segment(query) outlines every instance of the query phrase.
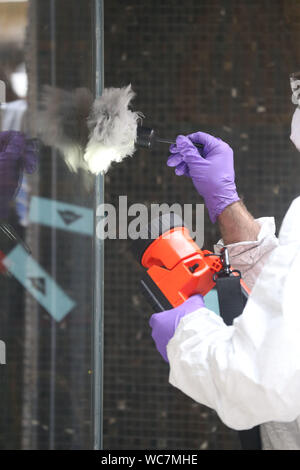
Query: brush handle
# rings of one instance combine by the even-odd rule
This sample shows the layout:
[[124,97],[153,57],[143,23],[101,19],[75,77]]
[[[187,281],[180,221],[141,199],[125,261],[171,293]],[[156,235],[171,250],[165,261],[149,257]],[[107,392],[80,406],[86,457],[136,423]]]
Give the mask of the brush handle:
[[[166,139],[164,139],[159,137],[155,139],[157,140],[155,141],[162,143],[171,144],[169,145],[174,144],[175,146],[176,142]],[[202,144],[197,144],[193,143],[194,146],[200,149],[204,148]]]
[[[161,138],[155,133],[154,129],[145,127],[143,126],[138,126],[137,131],[137,138],[136,143],[138,146],[147,148],[151,149],[156,142],[167,144],[171,145],[176,143],[172,140]],[[194,144],[198,149],[202,149],[204,145],[200,144]]]

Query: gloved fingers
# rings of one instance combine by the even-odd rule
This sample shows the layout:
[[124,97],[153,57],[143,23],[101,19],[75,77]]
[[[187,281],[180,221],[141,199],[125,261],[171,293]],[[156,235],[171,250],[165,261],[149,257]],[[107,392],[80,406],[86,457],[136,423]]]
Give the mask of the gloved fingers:
[[179,176],[183,175],[190,176],[189,171],[188,165],[184,162],[184,157],[181,153],[177,153],[169,156],[167,163],[168,167],[176,167],[175,169],[175,173],[178,177]]
[[7,144],[9,140],[9,137],[11,133],[11,131],[4,131],[0,132],[0,152],[1,152],[5,151]]
[[37,147],[34,141],[32,140],[27,140],[26,143],[25,151],[23,157],[24,170],[28,173],[30,174],[34,172],[36,170],[37,166]]
[[193,144],[192,140],[187,136],[182,135],[178,135],[176,139],[176,143],[177,149],[187,148],[190,149],[197,150],[197,149]]
[[187,136],[193,143],[197,144],[201,144],[204,146],[203,149],[204,155],[208,155],[206,154],[213,149],[218,146],[223,145],[227,146],[228,144],[218,137],[213,136],[209,134],[200,131],[195,133],[190,134]]
[[5,149],[5,153],[10,153],[13,157],[16,161],[17,160],[23,155],[25,148],[25,137],[23,133],[15,131],[10,131],[9,138]]
[[178,151],[176,144],[171,144],[169,148],[169,150],[171,154],[179,152]]
[[204,158],[203,158],[201,153],[201,149],[197,148],[189,138],[181,135],[176,138],[177,152],[182,155],[184,161],[188,163],[196,161],[204,161]]
[[204,132],[198,131],[199,132],[192,133],[187,136],[193,143],[205,145],[209,144],[210,145],[216,143],[217,143],[220,139],[210,134]]
[[178,176],[183,176],[181,175],[190,176],[189,172],[189,168],[187,164],[183,161],[177,165],[175,169],[175,174]]
[[170,156],[166,164],[170,167],[175,167],[175,175],[180,176],[184,175],[190,177],[190,172],[189,167],[185,162],[182,155],[178,154],[175,154]]
[[166,346],[169,340],[169,339],[164,330],[165,329],[164,318],[164,312],[160,312],[162,313],[153,314],[150,319],[149,324],[152,330],[151,336],[156,346],[156,348],[165,361],[169,362],[167,357]]
[[168,159],[167,162],[167,166],[172,167],[174,167],[181,163],[183,160],[183,158],[181,154],[177,153],[175,154],[171,154]]

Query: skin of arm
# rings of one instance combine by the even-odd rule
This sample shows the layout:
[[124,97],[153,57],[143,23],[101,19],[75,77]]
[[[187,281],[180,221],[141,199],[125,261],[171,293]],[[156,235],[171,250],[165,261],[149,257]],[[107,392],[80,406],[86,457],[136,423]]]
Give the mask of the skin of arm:
[[248,211],[242,201],[237,201],[225,208],[218,218],[218,222],[222,237],[225,245],[246,241],[257,240],[260,229],[259,225]]

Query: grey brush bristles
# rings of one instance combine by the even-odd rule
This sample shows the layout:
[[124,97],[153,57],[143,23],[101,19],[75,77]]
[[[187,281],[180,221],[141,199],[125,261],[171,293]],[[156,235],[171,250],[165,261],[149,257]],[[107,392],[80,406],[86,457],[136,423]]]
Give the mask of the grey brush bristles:
[[76,172],[80,169],[87,171],[88,169],[87,165],[83,158],[84,150],[88,140],[88,135],[87,120],[93,101],[93,97],[90,91],[85,88],[79,88],[72,91],[67,91],[57,88],[49,86],[45,86],[42,93],[41,102],[41,110],[38,115],[38,123],[39,136],[44,144],[52,146],[58,149],[62,154],[66,163],[71,171]]
[[88,127],[90,131],[89,140],[85,151],[84,158],[90,171],[95,174],[104,173],[108,170],[112,162],[121,162],[125,157],[133,155],[135,150],[135,143],[137,136],[137,126],[139,122],[143,117],[142,113],[132,111],[128,107],[135,95],[130,84],[126,87],[120,88],[110,88],[104,89],[102,96],[95,100],[88,121]]

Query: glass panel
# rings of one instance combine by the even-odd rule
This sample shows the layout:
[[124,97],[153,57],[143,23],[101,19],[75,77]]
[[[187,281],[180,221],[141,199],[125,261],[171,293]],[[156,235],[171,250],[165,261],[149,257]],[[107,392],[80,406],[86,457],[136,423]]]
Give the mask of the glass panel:
[[[103,372],[104,350],[103,337],[104,339],[104,240],[95,235],[94,250],[95,269],[94,272],[94,306],[93,329],[93,341],[94,351],[93,362],[94,366],[93,383],[93,412],[94,434],[94,450],[102,449],[103,445]],[[95,62],[96,72],[95,91],[96,97],[101,96],[104,85],[104,4],[103,0],[95,0]],[[98,206],[104,202],[104,175],[100,174],[96,176],[95,199],[95,213]],[[94,233],[97,234],[96,217],[94,219]]]
[[[33,0],[26,2],[0,2],[0,78],[6,87],[6,102],[1,105],[0,163],[0,219],[1,290],[0,309],[0,359],[6,364],[0,364],[0,449],[85,449],[94,447],[94,438],[92,381],[94,368],[92,342],[93,322],[98,321],[94,346],[101,352],[101,304],[93,318],[95,254],[101,247],[94,243],[94,206],[100,202],[94,198],[101,196],[102,181],[89,174],[84,163],[83,154],[88,135],[86,121],[95,92],[100,93],[101,86],[95,78],[101,73],[101,58],[95,61],[95,47],[100,52],[101,47],[95,40],[97,28],[101,31],[101,14],[97,20],[95,13],[102,3],[91,0],[63,0]],[[97,360],[97,378],[94,383],[98,393],[97,416],[97,430],[101,422],[101,356]],[[102,280],[102,272],[97,272],[97,281]],[[97,446],[102,441],[98,435]]]

